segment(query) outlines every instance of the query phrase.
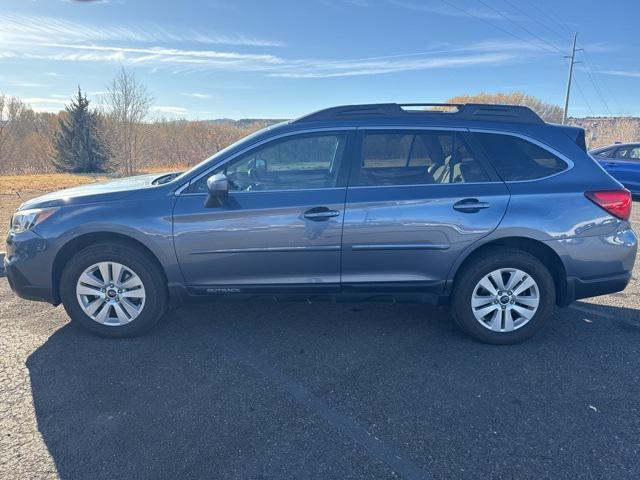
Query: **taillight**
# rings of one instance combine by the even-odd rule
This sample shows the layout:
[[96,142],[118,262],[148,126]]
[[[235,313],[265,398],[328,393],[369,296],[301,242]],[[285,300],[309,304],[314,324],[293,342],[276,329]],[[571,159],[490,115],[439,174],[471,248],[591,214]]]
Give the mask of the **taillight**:
[[631,194],[628,190],[624,189],[623,190],[607,191],[593,191],[585,192],[585,196],[612,215],[623,220],[628,220],[630,217],[632,205],[632,198]]

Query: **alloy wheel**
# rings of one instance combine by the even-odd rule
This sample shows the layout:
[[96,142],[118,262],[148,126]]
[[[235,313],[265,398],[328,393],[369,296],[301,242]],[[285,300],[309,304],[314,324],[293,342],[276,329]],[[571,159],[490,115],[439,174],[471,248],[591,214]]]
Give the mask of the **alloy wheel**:
[[476,320],[487,329],[498,332],[508,332],[516,330],[527,324],[534,316],[538,309],[540,302],[540,293],[536,281],[524,271],[514,268],[502,268],[491,272],[483,277],[477,284],[473,292],[471,300],[471,307]]
[[131,268],[116,262],[99,262],[85,269],[78,279],[76,286],[76,293],[78,301],[85,314],[98,323],[110,326],[121,326],[129,323],[139,316],[144,307],[146,296],[145,290],[142,280]]

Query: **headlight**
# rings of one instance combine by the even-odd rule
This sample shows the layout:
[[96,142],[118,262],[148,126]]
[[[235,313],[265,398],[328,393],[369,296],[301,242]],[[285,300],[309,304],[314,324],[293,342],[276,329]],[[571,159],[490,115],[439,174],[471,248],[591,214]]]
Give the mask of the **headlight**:
[[60,208],[54,207],[56,208],[32,209],[18,211],[12,216],[10,229],[12,233],[20,233],[29,230],[43,221],[55,213]]

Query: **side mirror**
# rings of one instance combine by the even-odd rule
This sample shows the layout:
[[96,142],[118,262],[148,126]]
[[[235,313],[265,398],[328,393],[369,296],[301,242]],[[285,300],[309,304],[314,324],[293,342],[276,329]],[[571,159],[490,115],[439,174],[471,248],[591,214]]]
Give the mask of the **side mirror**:
[[229,193],[229,181],[224,173],[218,173],[213,175],[207,179],[207,183],[208,193],[210,197],[214,198],[218,198],[227,197]]

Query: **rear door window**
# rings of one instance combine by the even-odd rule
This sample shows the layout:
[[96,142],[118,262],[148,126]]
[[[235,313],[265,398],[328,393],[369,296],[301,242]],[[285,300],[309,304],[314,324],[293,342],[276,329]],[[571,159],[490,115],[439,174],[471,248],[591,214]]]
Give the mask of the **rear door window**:
[[474,133],[474,136],[478,141],[485,151],[490,161],[504,181],[514,181],[533,180],[547,177],[562,172],[568,168],[568,164],[544,148],[524,139],[510,135],[502,134]]
[[367,131],[363,134],[362,147],[362,157],[356,177],[352,182],[352,186],[386,186],[486,182],[490,180],[480,163],[471,152],[464,139],[458,132],[421,130],[419,131]]

